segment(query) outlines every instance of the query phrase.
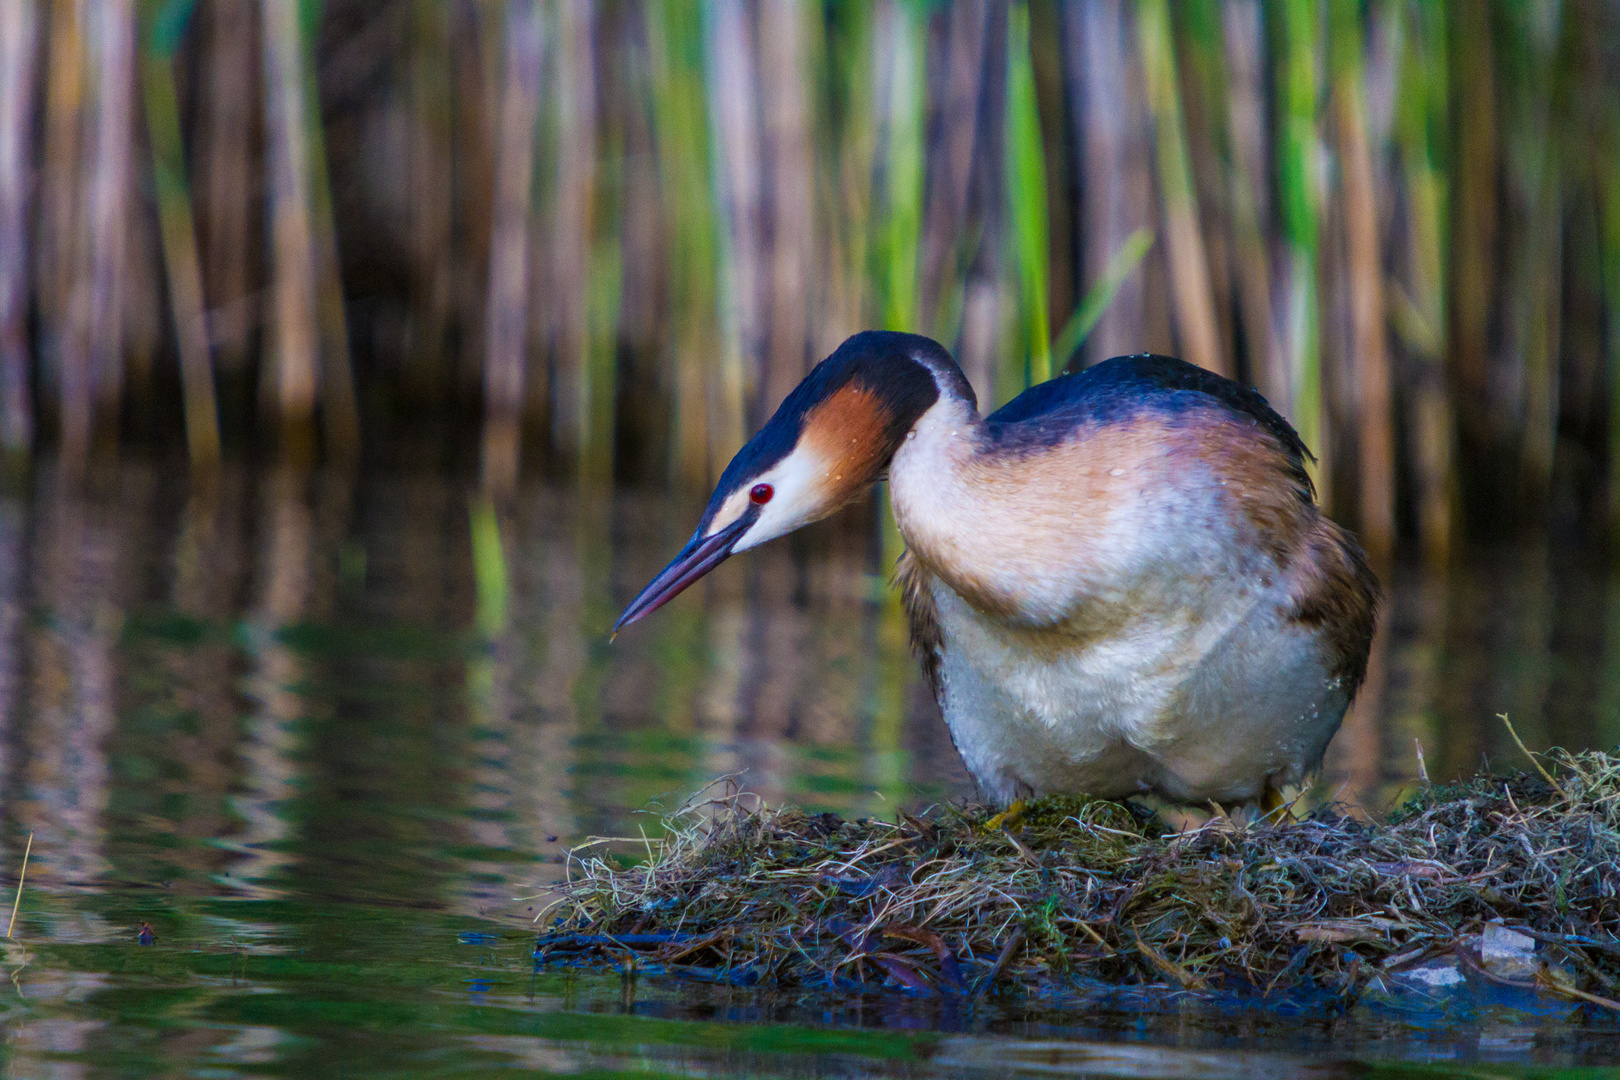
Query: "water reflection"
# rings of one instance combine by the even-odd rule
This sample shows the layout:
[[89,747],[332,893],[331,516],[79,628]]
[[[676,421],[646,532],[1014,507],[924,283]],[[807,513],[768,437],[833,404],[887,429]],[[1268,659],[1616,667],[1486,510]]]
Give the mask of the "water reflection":
[[[135,883],[189,896],[366,898],[496,917],[524,918],[523,896],[562,872],[557,856],[572,838],[657,828],[645,808],[672,805],[723,774],[766,798],[861,815],[968,793],[970,787],[906,649],[903,622],[884,591],[869,505],[726,565],[701,587],[610,645],[604,634],[620,604],[676,550],[696,508],[639,492],[583,500],[566,489],[537,488],[495,514],[505,578],[503,617],[479,631],[467,488],[452,480],[378,476],[358,481],[286,471],[228,475],[208,494],[190,493],[183,476],[129,465],[98,485],[78,490],[46,472],[0,501],[0,756],[8,871],[33,832],[32,880],[45,896]],[[1530,745],[1613,745],[1620,729],[1620,587],[1579,555],[1543,544],[1475,555],[1443,575],[1399,567],[1366,692],[1333,745],[1316,797],[1384,807],[1415,777],[1419,744],[1433,778],[1445,779],[1517,753],[1495,715],[1507,712]],[[54,919],[45,903],[31,915],[68,940],[106,940],[131,930],[79,909]],[[248,923],[227,932],[240,941],[266,941],[268,929]]]
[[130,502],[119,499],[96,504],[62,495],[53,475],[42,478],[30,542],[17,563],[31,568],[31,582],[49,601],[26,632],[27,695],[35,715],[16,725],[20,779],[14,794],[15,819],[36,835],[33,854],[39,878],[61,886],[91,886],[108,872],[104,816],[110,796],[106,744],[116,726],[115,644],[134,575],[124,561],[128,549],[119,543],[119,526],[140,501],[138,490],[125,489]]
[[[131,1024],[177,1030],[163,1052],[238,1073],[262,1065],[333,1076],[403,1048],[425,1061],[469,1045],[497,1060],[593,1067],[618,1061],[601,1039],[638,1047],[690,1034],[612,1027],[607,1016],[530,1027],[484,1014],[579,1009],[661,1016],[780,1020],[774,1005],[725,1003],[727,991],[645,985],[634,1001],[567,974],[531,979],[526,964],[531,895],[563,872],[562,849],[587,834],[630,836],[722,774],[767,798],[858,815],[967,794],[970,786],[906,648],[903,620],[885,592],[870,505],[728,563],[691,593],[610,645],[605,634],[620,606],[678,547],[697,507],[640,492],[582,499],[567,489],[535,488],[488,518],[500,576],[481,585],[473,567],[478,506],[466,485],[442,478],[235,472],[203,494],[166,469],[128,465],[84,489],[45,471],[0,501],[0,882],[13,883],[29,833],[35,839],[17,936],[2,953],[17,995],[0,1005],[10,1075],[101,1076],[82,1064],[128,1044]],[[1315,796],[1383,807],[1415,776],[1417,743],[1437,780],[1518,754],[1494,714],[1507,711],[1529,744],[1613,745],[1620,730],[1620,582],[1576,552],[1545,544],[1474,555],[1444,575],[1399,567],[1367,692],[1333,746]],[[318,1002],[347,1017],[355,1000],[397,1019],[336,1057]],[[958,1027],[918,1003],[826,1015],[826,1023]],[[1003,1048],[970,1040],[942,1042],[937,1074],[952,1074]],[[509,938],[458,935],[470,919],[506,922]],[[1029,1028],[1027,1038],[1128,1038],[1128,1034]],[[158,948],[133,945],[141,921],[153,922]],[[1182,1043],[1182,1034],[1156,1028],[1149,1041]],[[1065,1050],[1065,1068],[1101,1059]],[[757,1055],[739,1036],[733,1065]],[[463,1010],[437,1028],[445,1001]]]
[[243,825],[231,839],[242,855],[229,877],[250,895],[265,899],[278,894],[270,884],[297,859],[290,840],[294,823],[285,812],[297,791],[301,772],[296,760],[302,741],[297,725],[305,717],[307,705],[304,684],[308,676],[303,657],[286,644],[280,633],[301,621],[311,600],[311,563],[314,556],[312,515],[305,478],[287,468],[268,475],[258,496],[258,520],[264,523],[257,559],[255,594],[239,625],[238,637],[249,665],[241,690],[250,703],[250,718],[239,748],[243,769],[240,794],[231,802]]

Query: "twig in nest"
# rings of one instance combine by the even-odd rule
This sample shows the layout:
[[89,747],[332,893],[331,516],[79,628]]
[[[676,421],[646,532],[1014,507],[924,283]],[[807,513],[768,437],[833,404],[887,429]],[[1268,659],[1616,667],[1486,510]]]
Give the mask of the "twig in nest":
[[1204,989],[1208,985],[1203,978],[1170,960],[1137,935],[1133,935],[1139,952],[1147,961],[1156,974],[1164,976],[1186,989]]
[[1014,928],[1003,947],[993,967],[981,980],[974,994],[975,999],[982,998],[1002,973],[1023,943],[1024,933],[1022,927]]
[[19,908],[28,859],[31,852],[31,848],[33,833],[30,832],[21,868],[19,874],[19,880],[13,909],[7,931],[6,938],[11,938]]
[[1507,714],[1503,713],[1498,715],[1519,748],[1532,763],[1538,772],[1553,788],[1564,801],[1569,801],[1569,795],[1551,774],[1544,768],[1536,755],[1531,752],[1517,734]]
[[1026,861],[1039,870],[1044,865],[1033,851],[1002,825],[1000,831]]
[[1542,968],[1537,974],[1534,986],[1554,994],[1597,1005],[1620,1013],[1620,1002],[1588,992],[1567,984],[1564,980],[1553,977],[1544,964]]

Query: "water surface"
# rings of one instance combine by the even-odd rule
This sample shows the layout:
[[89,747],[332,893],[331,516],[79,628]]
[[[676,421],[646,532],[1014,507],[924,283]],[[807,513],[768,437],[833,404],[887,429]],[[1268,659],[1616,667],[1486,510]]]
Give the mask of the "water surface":
[[[1346,1014],[1144,1010],[1128,995],[1077,1008],[996,998],[972,1007],[894,996],[851,1001],[531,967],[532,917],[567,848],[589,836],[656,833],[659,812],[723,775],[771,800],[861,816],[970,795],[971,789],[906,649],[903,623],[887,595],[868,506],[726,565],[708,582],[610,644],[605,634],[618,610],[682,542],[698,512],[691,502],[633,492],[588,497],[537,486],[495,518],[504,559],[476,574],[471,489],[457,478],[233,473],[207,498],[165,468],[127,464],[76,492],[47,469],[0,498],[0,895],[8,899],[31,834],[28,874],[0,994],[4,1070],[15,1076],[197,1075],[472,1076],[515,1068],[636,1075],[1267,1075],[1396,1073],[1416,1062],[1580,1066],[1620,1057],[1616,1024],[1567,1007],[1483,997],[1441,1014],[1375,1001]],[[1517,754],[1496,713],[1508,713],[1529,745],[1611,746],[1620,740],[1620,583],[1578,552],[1527,545],[1473,555],[1446,576],[1399,567],[1369,690],[1335,742],[1314,797],[1379,809],[1415,782],[1418,746],[1436,780]]]

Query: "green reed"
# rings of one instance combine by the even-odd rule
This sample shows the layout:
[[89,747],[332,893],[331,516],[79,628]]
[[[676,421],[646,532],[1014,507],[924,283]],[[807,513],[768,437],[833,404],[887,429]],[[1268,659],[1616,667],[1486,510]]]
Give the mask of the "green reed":
[[1053,358],[1060,369],[1065,368],[1104,312],[1126,278],[1137,270],[1153,243],[1154,237],[1150,230],[1142,229],[1133,234],[1108,262],[1101,276],[1086,294],[1055,339],[1052,348]]
[[1401,13],[1402,53],[1397,81],[1397,100],[1394,133],[1403,188],[1401,196],[1409,227],[1397,239],[1397,275],[1385,286],[1394,339],[1406,349],[1411,402],[1406,414],[1413,439],[1411,453],[1418,539],[1431,562],[1443,562],[1451,547],[1455,493],[1453,400],[1446,387],[1447,264],[1450,192],[1445,169],[1449,98],[1444,5],[1405,5]]
[[1009,7],[1007,58],[1006,182],[1008,215],[1011,220],[1011,257],[1018,288],[1019,349],[1005,359],[1019,375],[1016,387],[1047,381],[1053,373],[1048,311],[1049,222],[1045,154],[1041,130],[1030,42],[1030,13],[1027,3],[1017,0]]
[[924,70],[927,61],[925,27],[913,4],[901,2],[890,4],[887,49],[873,60],[884,83],[882,94],[888,103],[880,124],[885,133],[882,167],[884,176],[883,256],[879,267],[882,322],[886,328],[912,331],[917,325],[918,256],[922,214],[924,141],[923,118],[925,95]]
[[176,49],[195,8],[195,0],[167,0],[143,5],[144,36],[141,68],[155,196],[168,279],[168,289],[182,378],[187,444],[194,469],[210,473],[220,462],[220,444],[214,376],[207,333],[204,298],[190,188],[186,173],[181,120],[172,66]]
[[652,129],[658,158],[663,232],[658,245],[664,252],[671,332],[666,340],[663,369],[669,373],[666,389],[673,406],[670,479],[690,482],[709,473],[713,437],[734,438],[741,430],[741,417],[729,414],[741,403],[718,400],[716,362],[719,247],[713,203],[709,193],[710,158],[703,84],[703,47],[698,5],[690,0],[668,0],[647,8],[647,50],[651,76]]
[[1318,7],[1312,0],[1282,0],[1276,11],[1278,108],[1277,161],[1280,231],[1287,255],[1281,317],[1288,362],[1288,415],[1307,445],[1316,450],[1318,485],[1329,473],[1328,431],[1323,422],[1321,358],[1317,275],[1321,149],[1319,129],[1320,105],[1319,69],[1321,42]]
[[1186,360],[1229,375],[1234,368],[1220,346],[1209,276],[1209,265],[1199,224],[1199,210],[1189,157],[1169,8],[1165,0],[1141,0],[1138,5],[1138,27],[1149,106],[1154,119],[1158,188],[1164,216],[1165,251],[1169,267],[1177,337]]

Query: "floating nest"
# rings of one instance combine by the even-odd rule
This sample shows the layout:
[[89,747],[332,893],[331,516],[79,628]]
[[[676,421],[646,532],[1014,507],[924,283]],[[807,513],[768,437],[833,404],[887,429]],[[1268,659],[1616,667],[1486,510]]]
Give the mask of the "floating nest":
[[[536,948],[536,962],[598,964],[736,983],[978,996],[992,990],[1156,985],[1170,990],[1257,993],[1309,986],[1351,999],[1373,981],[1443,958],[1476,977],[1620,1008],[1620,755],[1552,751],[1534,772],[1424,789],[1383,821],[1362,821],[1325,809],[1283,826],[1218,816],[1198,828],[1174,832],[1156,815],[1128,804],[1072,797],[1041,798],[1015,827],[987,829],[987,810],[949,806],[891,822],[759,807],[734,794],[689,806],[669,819],[666,838],[634,840],[645,861],[632,865],[603,840],[573,851],[568,880]],[[1481,933],[1495,923],[1535,942],[1536,966],[1505,979],[1480,953]]]

